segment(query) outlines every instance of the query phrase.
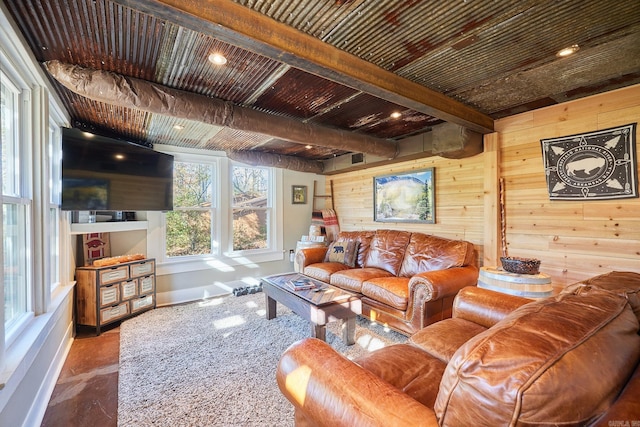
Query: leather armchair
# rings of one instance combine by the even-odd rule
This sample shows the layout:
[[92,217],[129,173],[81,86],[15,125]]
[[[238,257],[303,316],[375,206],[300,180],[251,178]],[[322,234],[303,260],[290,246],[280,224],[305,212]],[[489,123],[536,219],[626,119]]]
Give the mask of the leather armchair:
[[451,318],[430,325],[412,336],[408,342],[380,349],[352,362],[343,357],[322,341],[307,339],[293,345],[282,355],[276,375],[280,389],[296,408],[296,425],[366,426],[413,425],[439,426],[482,425],[611,425],[608,421],[629,422],[640,420],[640,401],[636,398],[640,390],[640,346],[639,323],[627,295],[636,295],[640,286],[640,274],[632,273],[625,289],[602,289],[594,282],[572,287],[557,297],[534,301],[474,287],[464,288],[456,297]]

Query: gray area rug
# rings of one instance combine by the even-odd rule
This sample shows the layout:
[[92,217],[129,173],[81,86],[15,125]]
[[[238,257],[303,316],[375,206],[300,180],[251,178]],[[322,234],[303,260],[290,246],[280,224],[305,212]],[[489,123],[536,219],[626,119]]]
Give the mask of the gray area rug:
[[[265,319],[265,298],[263,292],[239,297],[227,296],[189,304],[155,309],[123,322],[120,329],[120,361],[118,399],[118,426],[293,426],[293,406],[280,394],[275,377],[275,369],[281,353],[295,341],[310,336],[310,325],[282,305],[278,304],[277,318],[269,321]],[[327,326],[327,341],[335,349],[349,358],[354,358],[387,345],[407,341],[405,336],[358,317],[355,346],[347,346],[342,342],[337,321]]]

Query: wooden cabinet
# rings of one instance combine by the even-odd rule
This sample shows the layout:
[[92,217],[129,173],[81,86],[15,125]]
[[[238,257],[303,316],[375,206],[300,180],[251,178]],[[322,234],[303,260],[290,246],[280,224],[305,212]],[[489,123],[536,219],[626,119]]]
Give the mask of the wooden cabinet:
[[103,267],[77,267],[76,272],[77,289],[76,306],[77,324],[95,327],[99,336],[102,326],[139,314],[155,307],[156,302],[155,275],[155,259],[146,259]]

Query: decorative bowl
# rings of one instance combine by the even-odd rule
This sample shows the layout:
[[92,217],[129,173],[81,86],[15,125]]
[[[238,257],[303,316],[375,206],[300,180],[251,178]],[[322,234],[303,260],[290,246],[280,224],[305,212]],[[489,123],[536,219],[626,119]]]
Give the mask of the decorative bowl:
[[538,274],[539,272],[540,260],[531,258],[507,257],[502,257],[500,258],[503,269],[508,272],[520,274]]

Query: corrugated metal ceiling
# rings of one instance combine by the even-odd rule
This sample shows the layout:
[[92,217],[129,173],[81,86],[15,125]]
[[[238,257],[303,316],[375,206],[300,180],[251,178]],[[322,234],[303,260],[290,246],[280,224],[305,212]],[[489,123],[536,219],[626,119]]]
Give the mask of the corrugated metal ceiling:
[[[469,0],[423,1],[381,0],[235,0],[238,4],[287,25],[406,79],[446,95],[495,118],[640,82],[640,3],[636,1],[491,1]],[[406,137],[428,131],[443,120],[385,99],[384,91],[374,95],[304,70],[262,53],[253,46],[232,45],[203,30],[198,31],[135,9],[140,2],[152,9],[165,7],[162,1],[131,2],[104,0],[8,0],[4,1],[39,62],[55,60],[108,71],[223,100],[275,115],[294,118],[308,123],[401,142]],[[89,100],[52,81],[76,125],[134,140],[213,150],[254,150],[318,160],[344,154],[344,150],[315,145],[311,149],[264,135],[179,120]],[[577,43],[581,48],[577,55],[562,59],[554,56],[558,49]],[[222,52],[229,61],[224,67],[213,67],[206,59],[211,52]],[[390,119],[391,112],[402,111],[402,119]],[[177,124],[186,127],[186,134],[174,129]]]

